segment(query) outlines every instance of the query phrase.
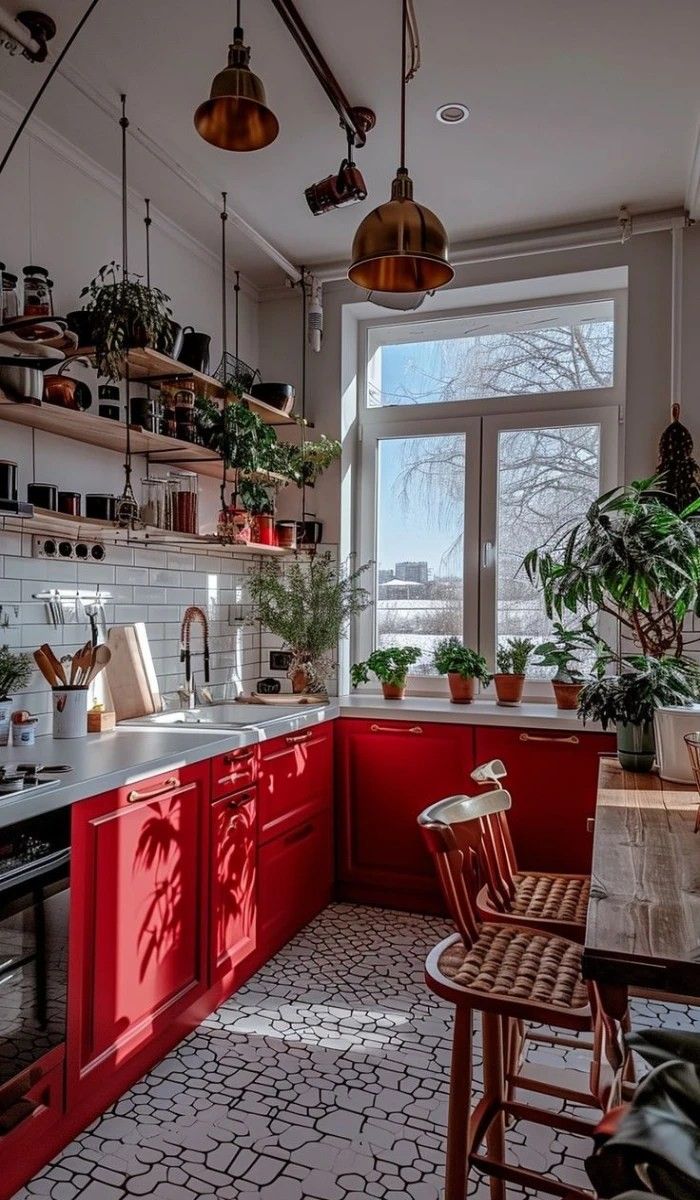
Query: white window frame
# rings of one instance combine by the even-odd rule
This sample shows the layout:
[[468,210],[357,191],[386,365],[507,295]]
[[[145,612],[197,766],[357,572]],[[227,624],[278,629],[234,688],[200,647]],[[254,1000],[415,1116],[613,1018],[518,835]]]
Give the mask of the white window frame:
[[[626,387],[627,291],[619,290],[534,299],[428,315],[425,320],[439,324],[440,319],[535,308],[564,307],[589,301],[613,300],[615,334],[613,380],[611,387],[555,392],[532,393],[473,400],[403,406],[369,406],[367,402],[369,330],[416,323],[416,313],[359,323],[357,454],[359,488],[356,496],[354,545],[359,562],[373,562],[372,581],[366,585],[376,597],[377,525],[377,472],[378,444],[381,439],[465,433],[466,440],[464,572],[465,605],[463,635],[466,644],[478,648],[492,665],[495,634],[495,555],[486,553],[488,541],[495,545],[496,517],[496,445],[500,430],[555,425],[601,423],[600,491],[613,487],[623,478],[622,442],[619,432],[624,419]],[[352,631],[351,662],[365,659],[375,646],[376,615],[373,605],[356,620]],[[444,695],[445,683],[440,677],[410,676],[408,692],[425,695]],[[543,700],[552,698],[549,683],[528,679],[526,698]],[[374,680],[361,690],[378,692],[378,686]],[[475,459],[474,445],[480,448]]]

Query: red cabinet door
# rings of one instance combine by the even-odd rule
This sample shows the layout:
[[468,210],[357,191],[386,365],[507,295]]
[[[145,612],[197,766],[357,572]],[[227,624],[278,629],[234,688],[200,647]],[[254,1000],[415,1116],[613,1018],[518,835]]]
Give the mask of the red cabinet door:
[[330,902],[332,879],[332,846],[331,813],[328,809],[316,813],[300,825],[261,846],[259,852],[259,915],[258,932],[260,961],[265,961]]
[[508,817],[519,866],[527,869],[559,872],[590,873],[593,835],[587,830],[587,819],[594,817],[599,755],[603,752],[614,752],[615,740],[613,736],[599,733],[545,733],[540,729],[524,730],[509,728],[481,727],[476,730],[476,758],[479,763],[497,757],[503,760],[508,772],[504,785],[512,795],[512,806]]
[[257,847],[256,824],[256,790],[251,789],[217,801],[211,807],[210,840],[211,883],[210,956],[210,983],[230,976],[234,987],[245,963],[254,954],[256,943],[256,851]]
[[295,828],[315,811],[331,803],[333,780],[333,729],[331,724],[324,724],[276,738],[260,747],[259,812],[259,831],[261,844],[287,831]]
[[417,816],[426,806],[448,796],[468,791],[469,773],[473,766],[473,727],[453,724],[343,719],[337,728],[338,843],[339,894],[345,899],[419,911],[434,912],[443,910],[434,869],[417,827]]
[[73,812],[73,837],[69,998],[68,1072],[70,1089],[89,1079],[90,1085],[125,1061],[165,1028],[174,1015],[193,1002],[206,987],[206,945],[200,927],[204,887],[204,799],[207,795],[208,765],[202,765],[170,772],[76,805]]

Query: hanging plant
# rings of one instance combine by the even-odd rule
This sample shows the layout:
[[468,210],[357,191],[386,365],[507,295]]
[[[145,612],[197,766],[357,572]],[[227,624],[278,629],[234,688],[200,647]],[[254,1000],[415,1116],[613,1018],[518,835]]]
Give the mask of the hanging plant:
[[277,436],[273,427],[266,424],[252,411],[242,404],[234,400],[226,400],[221,407],[211,399],[201,395],[196,397],[195,410],[195,420],[198,438],[201,444],[219,453],[225,460],[228,468],[244,471],[273,471],[277,464]]
[[146,286],[138,275],[128,275],[124,278],[118,264],[113,261],[101,267],[95,278],[80,292],[80,298],[89,297],[82,310],[89,313],[95,348],[95,356],[98,374],[117,383],[123,376],[125,355],[130,348],[150,346],[167,353],[172,348],[172,338],[170,298],[157,288]]
[[313,487],[317,480],[340,456],[342,452],[341,443],[322,434],[317,441],[306,441],[301,445],[278,442],[276,469],[299,487],[306,486]]
[[693,440],[689,431],[680,421],[680,405],[674,404],[672,408],[672,420],[662,434],[659,443],[659,459],[656,473],[662,477],[667,495],[665,501],[675,512],[680,513],[700,497],[700,466],[693,457]]

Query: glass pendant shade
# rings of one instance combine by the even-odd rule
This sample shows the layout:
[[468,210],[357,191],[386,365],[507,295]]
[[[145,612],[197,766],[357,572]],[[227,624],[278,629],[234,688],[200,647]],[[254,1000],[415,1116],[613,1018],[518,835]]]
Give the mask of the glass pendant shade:
[[435,213],[413,200],[413,184],[405,168],[400,168],[393,182],[391,199],[368,214],[357,229],[352,246],[352,264],[348,273],[351,280],[360,287],[376,292],[426,292],[443,286],[453,278],[454,272],[448,260],[448,240],[446,230]]
[[234,43],[229,46],[229,65],[216,75],[213,81],[209,100],[202,103],[196,110],[194,122],[200,136],[211,144],[226,150],[245,152],[261,149],[273,142],[279,133],[279,124],[275,115],[267,105],[264,87],[259,77],[252,72],[249,65],[250,49],[243,45],[243,30],[238,26],[234,32]]

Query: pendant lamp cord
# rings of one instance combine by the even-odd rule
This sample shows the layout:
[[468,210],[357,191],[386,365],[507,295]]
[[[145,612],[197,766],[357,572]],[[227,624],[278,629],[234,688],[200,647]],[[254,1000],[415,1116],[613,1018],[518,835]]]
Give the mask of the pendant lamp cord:
[[301,270],[302,311],[302,360],[301,364],[302,394],[301,413],[302,417],[301,426],[301,437],[302,489],[302,522],[306,520],[306,485],[305,462],[305,451],[307,373],[307,293],[306,270],[302,265]]
[[401,114],[400,118],[401,128],[400,161],[400,169],[405,172],[406,166],[406,69],[407,47],[407,0],[402,0],[402,55],[401,78]]
[[[129,127],[129,123],[126,113],[126,94],[121,94],[122,113],[119,123],[121,130],[122,152],[122,273],[124,286],[128,281],[128,197],[127,174],[127,131]],[[131,480],[132,470],[131,440],[130,385],[130,373],[127,353],[125,362],[126,412],[125,464],[124,462],[125,477],[124,498],[133,495]]]
[[150,199],[146,198],[145,203],[146,214],[144,219],[144,223],[146,232],[146,282],[149,289],[151,284],[150,265],[150,228],[152,221],[150,214]]
[[91,2],[57,57],[52,64],[40,87],[20,123],[0,163],[0,174],[1,174],[42,97],[53,77],[63,61],[70,48],[99,2],[99,0],[91,0]]
[[241,0],[237,0],[236,7],[236,31],[242,34],[241,19]]
[[[226,374],[227,338],[227,302],[226,279],[226,235],[228,215],[227,210],[227,193],[222,191],[221,232],[221,300],[222,322],[222,347],[223,381],[225,389],[227,380]],[[226,512],[227,466],[229,455],[227,432],[226,406],[228,402],[226,389],[222,402],[222,477],[220,490],[221,506],[222,514]]]

